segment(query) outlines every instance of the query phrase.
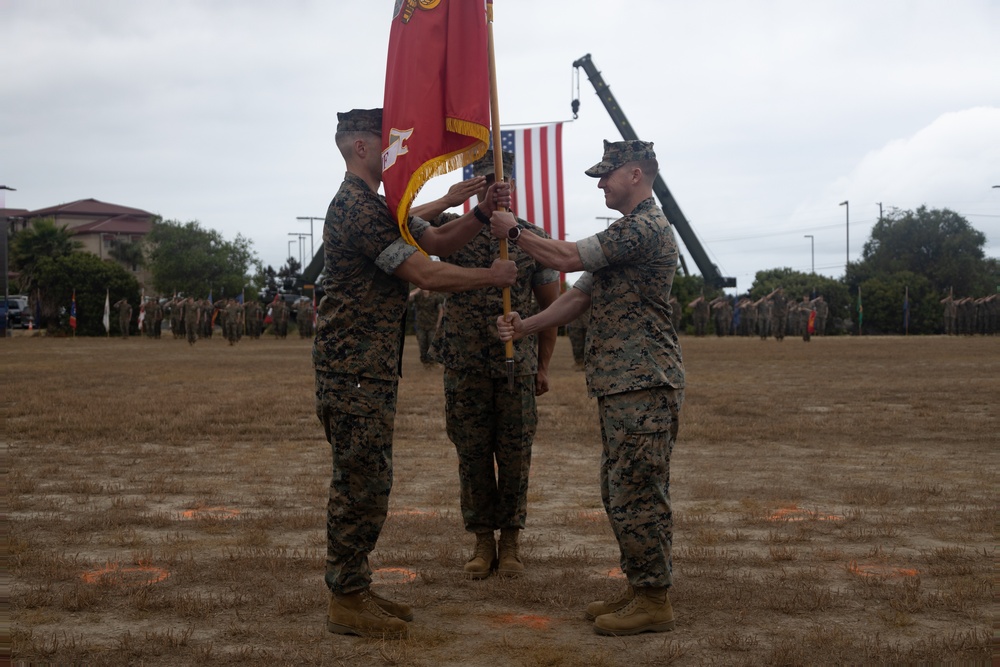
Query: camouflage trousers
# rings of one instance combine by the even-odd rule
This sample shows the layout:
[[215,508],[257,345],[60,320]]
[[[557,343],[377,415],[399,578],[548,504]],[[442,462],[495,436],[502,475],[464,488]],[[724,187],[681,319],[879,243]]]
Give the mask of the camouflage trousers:
[[570,340],[574,362],[579,365],[585,363],[585,349],[586,329],[575,327],[571,327],[567,329],[567,336]]
[[416,327],[415,332],[418,344],[420,356],[420,361],[425,364],[433,361],[429,354],[430,347],[434,337],[435,330],[426,328]]
[[679,413],[683,398],[683,391],[665,386],[603,396],[598,398],[603,445],[601,464],[601,493],[606,512],[619,545],[621,569],[632,587],[670,587],[672,583],[672,514],[669,493],[669,476],[670,458],[677,434]]
[[392,458],[392,440],[398,383],[349,375],[316,372],[316,409],[332,451],[332,475],[327,506],[327,552],[325,582],[332,592],[347,594],[368,588],[372,582],[368,557],[375,547],[387,514],[389,497],[393,479]]
[[510,391],[506,378],[492,378],[446,369],[444,374],[447,432],[449,438],[455,445],[459,460],[460,502],[464,526],[467,531],[476,533],[505,528],[523,529],[526,523],[528,482],[532,443],[537,424],[534,375],[516,376],[514,390]]

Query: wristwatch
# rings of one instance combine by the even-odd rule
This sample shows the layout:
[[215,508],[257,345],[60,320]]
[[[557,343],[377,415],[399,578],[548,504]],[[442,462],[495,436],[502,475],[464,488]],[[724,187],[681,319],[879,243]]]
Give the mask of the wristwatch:
[[512,243],[516,243],[521,233],[521,229],[520,226],[515,226],[508,230],[507,237],[508,241]]
[[485,225],[490,225],[490,218],[484,214],[477,204],[477,205],[473,207],[473,211],[474,215],[478,221]]

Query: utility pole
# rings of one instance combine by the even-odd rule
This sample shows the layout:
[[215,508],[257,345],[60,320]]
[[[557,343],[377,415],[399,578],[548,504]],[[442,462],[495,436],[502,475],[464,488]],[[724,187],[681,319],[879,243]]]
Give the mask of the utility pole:
[[[4,312],[3,333],[4,337],[9,337],[13,335],[10,329],[9,304],[9,285],[8,276],[9,272],[8,261],[8,218],[5,212],[5,199],[0,205],[0,235],[0,243],[2,243],[2,266],[4,289]],[[16,191],[16,189],[5,185],[0,185],[0,194],[3,191]]]
[[313,221],[320,220],[324,220],[326,219],[321,217],[301,216],[297,216],[296,219],[303,221],[309,221],[310,225],[310,257],[315,257],[315,253],[313,231]]
[[846,278],[849,261],[849,201],[845,200],[838,205],[845,206],[846,220],[846,251],[845,274],[845,278]]
[[879,222],[881,222],[883,218],[883,207],[882,202],[876,202],[879,207]]

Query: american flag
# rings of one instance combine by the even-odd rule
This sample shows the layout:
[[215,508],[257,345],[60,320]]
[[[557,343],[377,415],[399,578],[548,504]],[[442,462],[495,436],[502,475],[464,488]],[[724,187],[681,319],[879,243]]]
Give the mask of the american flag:
[[[502,150],[515,154],[514,169],[515,189],[512,210],[517,216],[543,228],[553,238],[565,240],[565,217],[563,193],[562,150],[562,122],[500,131]],[[472,178],[471,165],[463,169],[463,179]],[[474,202],[466,201],[464,211],[469,212]]]

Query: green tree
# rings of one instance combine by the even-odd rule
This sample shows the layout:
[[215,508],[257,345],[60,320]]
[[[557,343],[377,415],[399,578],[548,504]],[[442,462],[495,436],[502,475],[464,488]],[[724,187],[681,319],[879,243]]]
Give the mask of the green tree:
[[17,283],[20,290],[26,293],[34,293],[39,288],[38,273],[38,263],[44,260],[68,256],[82,245],[72,239],[73,232],[62,226],[57,225],[52,218],[43,218],[35,221],[28,227],[15,234],[10,240],[9,257],[11,268],[19,273]]
[[287,291],[291,291],[295,289],[297,283],[301,283],[301,265],[294,257],[289,257],[285,264],[276,273],[277,282],[281,284],[282,288]]
[[861,261],[849,265],[846,280],[854,292],[858,285],[875,278],[886,280],[886,276],[906,271],[925,277],[937,293],[943,296],[953,289],[955,296],[982,296],[993,293],[996,283],[995,275],[991,275],[991,266],[995,269],[996,263],[987,261],[984,253],[985,235],[971,226],[962,216],[948,209],[929,209],[925,206],[911,212],[893,209],[873,226],[870,238],[865,244]]
[[[939,332],[941,328],[941,313],[940,298],[930,281],[924,276],[906,270],[893,273],[882,273],[861,283],[863,310],[862,334],[930,334]],[[909,305],[909,327],[904,327],[904,300],[908,294]]]
[[119,239],[113,240],[109,251],[109,255],[116,260],[120,262],[125,266],[134,270],[146,264],[146,260],[142,242],[132,242]]
[[829,316],[826,333],[834,333],[839,321],[854,320],[848,289],[842,281],[817,274],[798,272],[788,267],[758,271],[750,291],[751,298],[757,300],[769,294],[779,287],[783,288],[788,299],[797,301],[807,295],[811,299],[822,295],[829,307]]
[[[134,304],[138,304],[140,293],[139,284],[133,274],[116,262],[101,259],[92,254],[84,252],[74,252],[67,255],[42,259],[37,263],[36,268],[46,327],[68,332],[70,307],[74,290],[76,295],[77,313],[77,335],[105,335],[103,320],[105,300],[109,290],[111,304],[124,297]],[[112,327],[117,330],[117,317],[112,313],[110,320]]]
[[203,297],[212,292],[214,296],[235,296],[241,293],[245,286],[253,282],[253,276],[261,272],[260,263],[253,250],[251,241],[239,233],[233,241],[226,241],[218,231],[204,229],[196,220],[184,223],[154,219],[153,228],[148,237],[149,263],[155,289],[164,294],[178,292]]

